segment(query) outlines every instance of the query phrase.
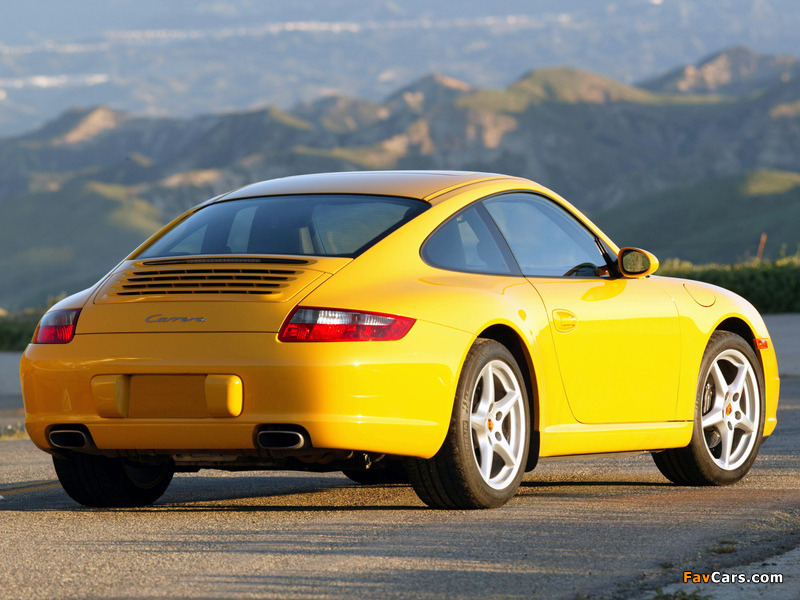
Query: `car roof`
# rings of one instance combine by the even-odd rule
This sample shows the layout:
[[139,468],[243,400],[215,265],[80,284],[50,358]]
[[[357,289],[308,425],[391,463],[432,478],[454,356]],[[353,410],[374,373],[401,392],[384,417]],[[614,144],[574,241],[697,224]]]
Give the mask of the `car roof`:
[[251,184],[214,199],[211,202],[264,196],[300,194],[339,193],[401,196],[430,201],[446,192],[478,182],[502,179],[518,179],[504,175],[489,173],[453,171],[363,171],[314,174],[285,177]]

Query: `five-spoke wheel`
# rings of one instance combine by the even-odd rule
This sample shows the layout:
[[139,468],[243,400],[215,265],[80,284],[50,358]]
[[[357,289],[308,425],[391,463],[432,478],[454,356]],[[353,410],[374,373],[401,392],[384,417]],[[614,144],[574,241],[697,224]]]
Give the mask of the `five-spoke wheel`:
[[515,358],[507,348],[494,340],[478,339],[466,357],[459,381],[448,435],[442,447],[435,456],[428,460],[412,459],[406,461],[406,469],[415,491],[426,504],[440,508],[489,508],[504,505],[516,492],[525,470],[529,446],[529,417],[527,392],[524,379]]
[[472,405],[470,419],[472,434],[471,438],[474,458],[482,478],[492,489],[503,489],[515,478],[519,471],[525,448],[524,438],[527,434],[524,402],[519,380],[509,364],[500,359],[492,361],[485,365],[478,376],[472,395]]
[[749,470],[756,457],[762,438],[764,415],[763,379],[755,353],[746,341],[734,333],[719,331],[712,335],[702,360],[695,410],[694,430],[691,442],[686,448],[667,450],[652,455],[660,472],[673,482],[686,485],[723,485],[738,482]]
[[760,392],[754,368],[745,356],[739,350],[731,349],[720,353],[712,363],[702,391],[701,414],[701,422],[706,449],[716,465],[725,470],[733,470],[742,465],[751,455],[757,439],[757,427],[760,420]]

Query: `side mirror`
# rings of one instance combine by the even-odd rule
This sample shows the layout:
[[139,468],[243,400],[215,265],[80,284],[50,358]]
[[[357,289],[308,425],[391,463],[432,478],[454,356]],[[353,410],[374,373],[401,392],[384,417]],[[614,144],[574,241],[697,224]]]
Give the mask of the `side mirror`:
[[652,274],[659,268],[659,260],[651,253],[640,249],[627,247],[620,250],[618,254],[618,264],[619,270],[624,277],[629,278],[642,278]]

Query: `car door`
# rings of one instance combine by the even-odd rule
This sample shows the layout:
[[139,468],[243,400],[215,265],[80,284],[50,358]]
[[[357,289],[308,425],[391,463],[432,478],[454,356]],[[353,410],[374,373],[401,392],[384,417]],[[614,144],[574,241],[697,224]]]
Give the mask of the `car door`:
[[562,379],[570,407],[577,421],[589,424],[651,422],[672,420],[675,414],[680,373],[679,352],[680,333],[677,309],[669,295],[646,279],[628,279],[617,277],[605,257],[611,253],[587,227],[558,203],[537,194],[508,193],[485,200],[484,205],[504,236],[524,275],[541,296],[548,313]]

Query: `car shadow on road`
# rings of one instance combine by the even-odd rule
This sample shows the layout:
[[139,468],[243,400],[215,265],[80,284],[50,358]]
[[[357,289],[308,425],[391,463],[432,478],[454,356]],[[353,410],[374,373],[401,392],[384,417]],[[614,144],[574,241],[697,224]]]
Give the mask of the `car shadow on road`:
[[521,489],[523,487],[535,488],[540,487],[563,487],[576,486],[583,487],[592,486],[607,487],[605,486],[614,487],[618,486],[625,487],[633,487],[637,486],[646,487],[673,487],[676,485],[666,481],[662,482],[644,481],[589,481],[571,480],[569,481],[523,481],[520,485]]
[[[185,476],[176,478],[163,497],[153,505],[136,508],[94,508],[81,506],[69,498],[56,480],[42,480],[8,483],[0,486],[0,511],[38,512],[67,511],[71,512],[160,513],[327,513],[365,511],[422,511],[433,510],[422,504],[409,484],[360,485],[343,478],[287,477],[208,476]],[[675,487],[672,483],[636,480],[551,481],[522,481],[517,498],[538,495],[571,497],[593,495],[608,497],[609,490],[614,490],[614,494],[632,488],[650,488],[655,489]]]
[[667,481],[639,480],[633,479],[629,480],[546,480],[522,481],[516,497],[560,499],[607,499],[611,497],[623,497],[631,494],[650,493],[658,493],[669,488],[678,489],[675,485]]
[[391,484],[366,486],[353,483],[343,478],[283,477],[266,478],[226,476],[192,476],[176,478],[162,498],[155,504],[140,508],[93,508],[81,506],[69,498],[56,480],[42,480],[8,483],[0,486],[0,511],[40,512],[49,511],[118,512],[157,512],[161,513],[212,512],[226,513],[241,512],[335,512],[401,510],[405,511],[429,510],[418,500],[409,484]]

